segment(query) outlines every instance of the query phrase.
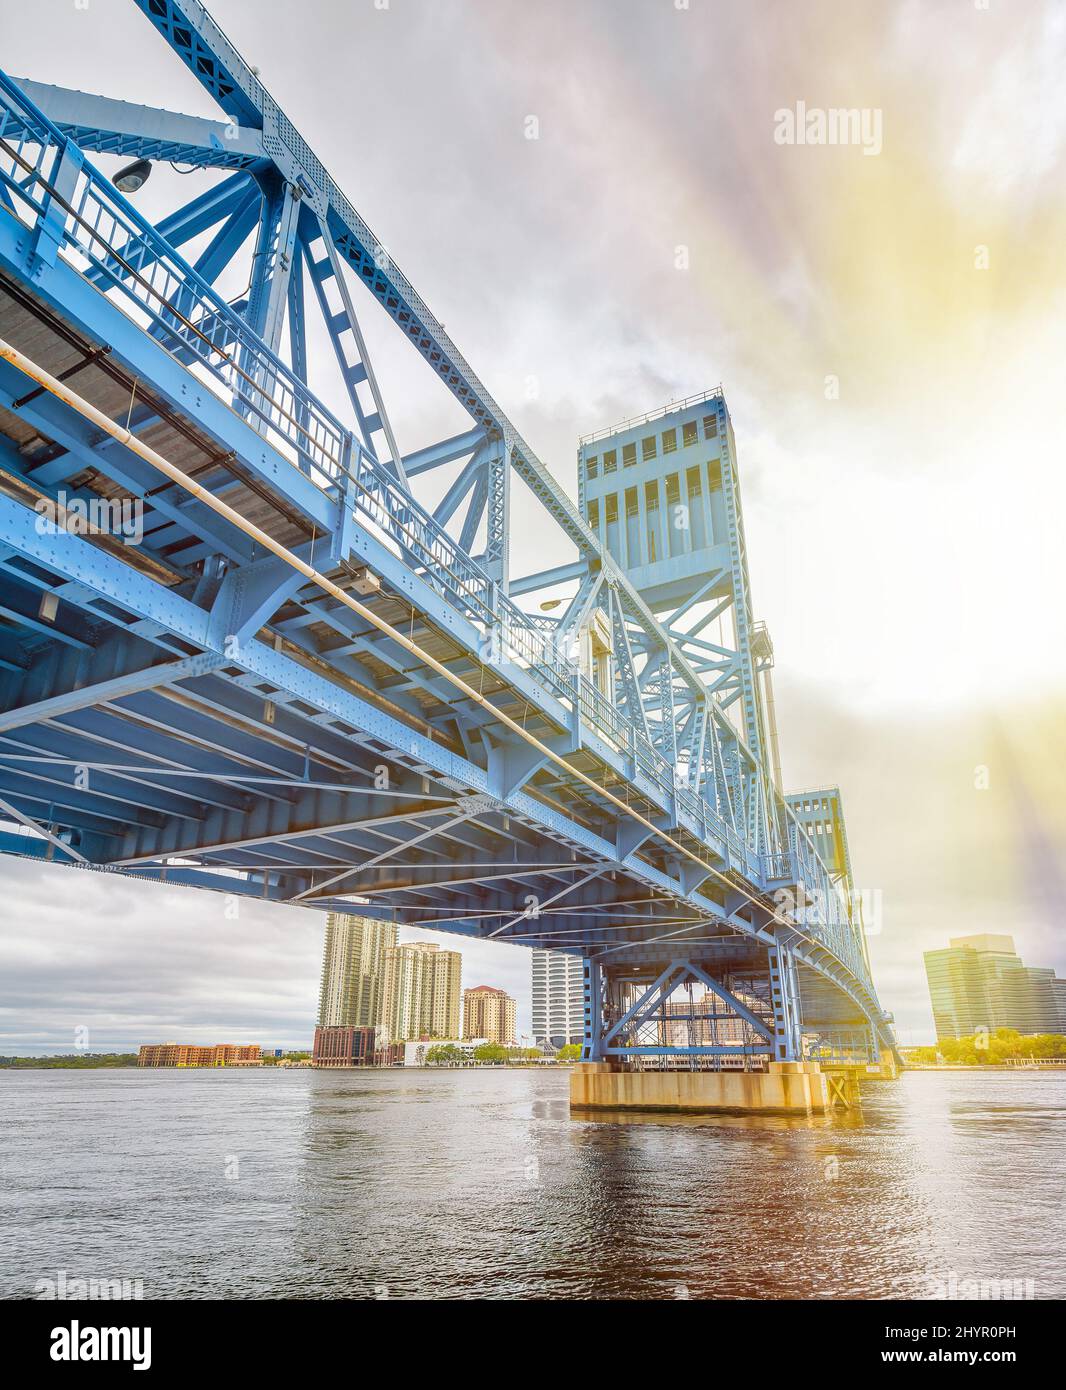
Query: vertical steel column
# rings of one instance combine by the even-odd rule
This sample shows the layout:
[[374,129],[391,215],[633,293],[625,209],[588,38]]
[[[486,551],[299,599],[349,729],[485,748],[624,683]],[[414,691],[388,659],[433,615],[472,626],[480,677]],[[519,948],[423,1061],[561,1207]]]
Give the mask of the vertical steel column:
[[487,462],[487,533],[484,565],[491,578],[497,583],[504,594],[508,594],[509,576],[510,497],[510,465],[511,445],[507,439],[500,439],[494,444]]
[[801,1061],[801,1033],[798,988],[795,959],[791,949],[779,942],[768,950],[768,959],[774,1027],[774,1061]]
[[247,317],[254,331],[262,337],[272,351],[277,351],[283,327],[299,212],[300,189],[282,180],[279,175],[264,193]]
[[582,1056],[583,1061],[598,1061],[603,1059],[603,1018],[602,995],[602,972],[598,961],[586,958],[583,963],[584,1017],[584,1038]]

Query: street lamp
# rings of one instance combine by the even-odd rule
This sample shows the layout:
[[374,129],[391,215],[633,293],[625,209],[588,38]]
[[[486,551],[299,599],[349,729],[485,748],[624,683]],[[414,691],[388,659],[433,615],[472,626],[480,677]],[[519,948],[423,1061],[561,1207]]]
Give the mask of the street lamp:
[[124,194],[131,194],[137,192],[147,180],[151,173],[152,169],[151,163],[145,159],[140,159],[118,171],[113,177],[112,181],[115,187]]

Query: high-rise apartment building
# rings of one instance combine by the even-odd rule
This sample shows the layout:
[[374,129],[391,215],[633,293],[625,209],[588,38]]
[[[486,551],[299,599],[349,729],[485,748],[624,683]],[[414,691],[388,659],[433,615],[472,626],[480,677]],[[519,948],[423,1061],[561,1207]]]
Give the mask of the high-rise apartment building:
[[384,951],[396,944],[397,928],[395,924],[355,915],[330,913],[326,920],[326,932],[318,1018],[320,1027],[374,1027],[382,1022],[383,1013]]
[[516,1001],[503,990],[487,986],[479,986],[463,992],[463,1039],[482,1038],[491,1043],[509,1045],[515,1044]]
[[532,1024],[534,1037],[538,1044],[559,1048],[569,1043],[580,1044],[584,1038],[583,960],[579,957],[556,951],[534,950],[532,954]]
[[938,1039],[966,1037],[981,1029],[1012,1028],[1023,1034],[1058,1032],[1063,1027],[1061,982],[1050,969],[1026,967],[1015,952],[1013,938],[1003,934],[981,934],[950,939],[948,948],[924,953],[925,967]]
[[416,1040],[426,1036],[446,1039],[459,1037],[461,997],[461,953],[453,951],[442,951],[436,943],[420,941],[388,946],[383,953],[383,1025],[392,1041]]

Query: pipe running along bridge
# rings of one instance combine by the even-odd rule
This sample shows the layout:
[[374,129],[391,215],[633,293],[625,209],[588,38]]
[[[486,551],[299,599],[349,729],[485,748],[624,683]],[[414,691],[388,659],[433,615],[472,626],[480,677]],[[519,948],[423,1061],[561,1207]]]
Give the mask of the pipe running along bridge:
[[[0,849],[12,854],[575,954],[585,960],[585,1058],[618,1071],[876,1059],[895,1044],[873,984],[837,790],[785,794],[781,786],[766,628],[753,620],[734,435],[721,391],[700,395],[581,441],[576,506],[493,399],[430,310],[250,68],[197,0],[136,0],[137,7],[220,107],[212,121],[0,75]],[[412,366],[451,392],[456,433],[402,449],[367,349],[368,314],[408,339]],[[569,561],[537,574],[512,575],[508,540],[519,497],[524,521],[535,507]],[[182,168],[193,197],[152,223],[138,210],[135,189],[162,161]],[[332,357],[342,410],[330,410],[311,388],[308,342]]]

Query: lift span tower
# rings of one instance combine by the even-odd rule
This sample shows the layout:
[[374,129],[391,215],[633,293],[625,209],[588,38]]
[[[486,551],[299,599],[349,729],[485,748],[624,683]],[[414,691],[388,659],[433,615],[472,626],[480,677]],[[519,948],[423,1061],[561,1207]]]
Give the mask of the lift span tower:
[[[751,1105],[822,1108],[827,1091],[818,1063],[875,1065],[895,1044],[873,985],[836,789],[793,795],[781,788],[767,630],[753,619],[735,442],[723,394],[713,391],[581,441],[577,507],[530,448],[297,130],[197,0],[137,0],[136,7],[219,105],[218,121],[188,116],[0,75],[0,850],[53,862],[570,953],[585,961],[585,1066],[575,1077],[575,1101],[604,1104],[636,1082],[705,1085],[740,1069]],[[368,314],[409,340],[412,371],[448,388],[462,428],[443,440],[401,440],[368,352]],[[546,572],[513,576],[509,560],[512,482],[519,479],[574,558]],[[140,187],[164,161],[190,173],[180,181],[160,172],[151,195],[179,184],[187,200],[149,222]],[[334,355],[341,410],[327,408],[308,369],[310,343]],[[701,1024],[684,1011],[697,986]]]

